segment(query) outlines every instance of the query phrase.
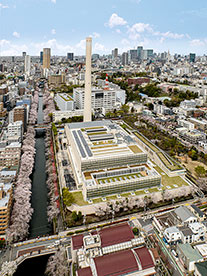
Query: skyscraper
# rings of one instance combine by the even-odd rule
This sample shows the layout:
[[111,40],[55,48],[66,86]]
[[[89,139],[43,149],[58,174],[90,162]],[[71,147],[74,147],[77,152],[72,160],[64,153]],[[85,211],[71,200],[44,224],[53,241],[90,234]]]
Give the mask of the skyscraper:
[[41,51],[40,54],[40,63],[43,64],[43,51]]
[[50,67],[51,50],[50,48],[44,48],[43,51],[43,69],[49,69]]
[[69,61],[73,61],[74,59],[74,53],[67,53],[67,58]]
[[116,59],[118,56],[118,48],[114,48],[116,49],[112,50],[112,59]]
[[24,65],[25,73],[26,74],[29,76],[30,75],[31,61],[31,57],[28,55],[25,56],[25,61]]
[[22,52],[23,59],[24,57],[25,59],[26,53],[27,52]]
[[143,46],[138,46],[137,49],[137,57],[139,61],[142,60],[143,52]]
[[128,59],[128,53],[126,52],[125,51],[122,55],[122,65],[124,65],[124,66],[129,64]]
[[86,40],[86,62],[85,81],[85,90],[84,109],[84,122],[90,122],[91,120],[91,63],[92,45],[92,39],[91,37],[87,37]]
[[190,53],[189,60],[190,58],[190,62],[195,62],[196,54],[194,53]]

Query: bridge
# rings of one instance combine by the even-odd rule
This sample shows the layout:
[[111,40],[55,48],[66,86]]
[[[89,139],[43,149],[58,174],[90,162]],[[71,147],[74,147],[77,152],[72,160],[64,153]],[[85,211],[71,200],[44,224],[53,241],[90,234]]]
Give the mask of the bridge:
[[[27,259],[36,257],[40,257],[40,256],[53,254],[61,247],[65,247],[67,248],[67,252],[71,252],[71,238],[66,235],[52,235],[54,236],[43,237],[25,241],[16,243],[12,245],[4,252],[3,256],[0,257],[0,267],[2,267],[2,264],[7,262],[8,265],[5,267],[4,265],[3,271],[0,271],[0,275],[2,276],[6,276],[11,269],[10,264],[16,267],[21,264],[21,263]],[[71,254],[69,254],[68,259],[69,261],[71,258]]]

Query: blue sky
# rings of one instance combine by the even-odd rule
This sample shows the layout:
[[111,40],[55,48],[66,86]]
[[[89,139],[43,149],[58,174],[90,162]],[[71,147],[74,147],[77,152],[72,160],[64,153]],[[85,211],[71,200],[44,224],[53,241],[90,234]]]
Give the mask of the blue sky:
[[0,55],[20,55],[22,51],[26,51],[29,55],[37,55],[43,47],[52,47],[52,55],[66,55],[66,53],[72,51],[77,55],[85,53],[85,36],[93,36],[93,53],[105,54],[110,53],[113,48],[118,47],[120,53],[129,49],[141,45],[147,48],[151,48],[158,52],[170,50],[171,53],[176,53],[187,54],[194,51],[198,54],[206,54],[207,38],[206,30],[207,22],[207,0],[201,0],[106,0],[104,1],[96,0],[0,0]]

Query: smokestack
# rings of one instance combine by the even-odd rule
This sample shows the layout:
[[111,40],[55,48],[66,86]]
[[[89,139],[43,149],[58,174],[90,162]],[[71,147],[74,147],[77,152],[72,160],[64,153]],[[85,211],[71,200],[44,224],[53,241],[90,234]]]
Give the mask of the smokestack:
[[85,90],[84,109],[84,122],[90,122],[91,120],[91,111],[92,113],[91,106],[91,62],[92,44],[92,39],[93,38],[90,37],[86,38],[86,62],[85,81]]

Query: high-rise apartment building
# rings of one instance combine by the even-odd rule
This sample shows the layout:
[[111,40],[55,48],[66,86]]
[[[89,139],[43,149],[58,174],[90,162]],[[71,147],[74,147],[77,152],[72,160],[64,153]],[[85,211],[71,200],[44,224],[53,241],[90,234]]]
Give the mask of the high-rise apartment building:
[[128,57],[128,53],[126,52],[125,51],[122,55],[122,65],[124,65],[124,66],[129,64]]
[[69,61],[73,61],[74,59],[74,53],[67,53],[67,58]]
[[25,65],[24,70],[25,68],[25,73],[28,77],[30,75],[31,61],[31,57],[28,55],[26,55],[25,58],[25,62],[24,67]]
[[11,111],[9,113],[9,123],[13,123],[19,121],[21,121],[23,126],[23,130],[24,132],[26,131],[27,119],[27,110],[26,105],[24,106],[20,106],[16,107]]
[[44,48],[43,51],[43,69],[49,69],[50,67],[51,50],[50,48]]
[[112,59],[116,59],[118,56],[118,48],[114,48],[116,49],[112,50]]

